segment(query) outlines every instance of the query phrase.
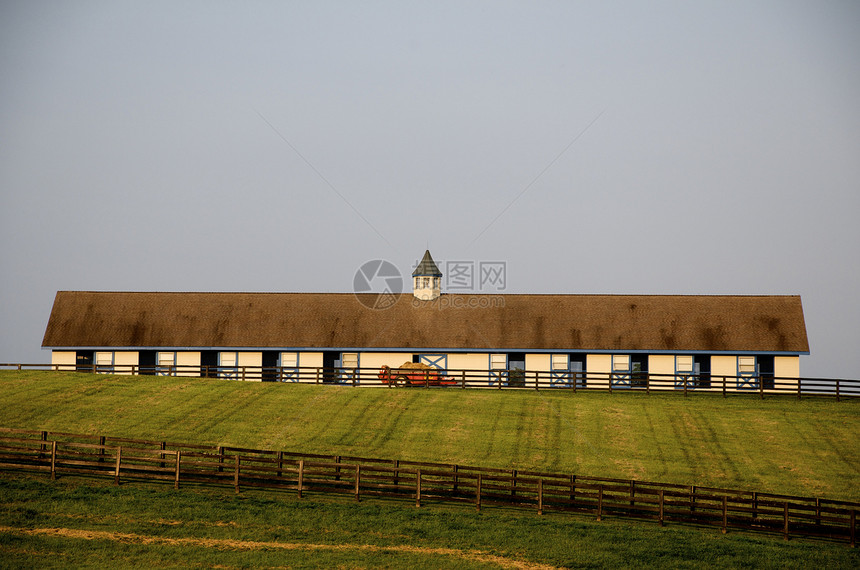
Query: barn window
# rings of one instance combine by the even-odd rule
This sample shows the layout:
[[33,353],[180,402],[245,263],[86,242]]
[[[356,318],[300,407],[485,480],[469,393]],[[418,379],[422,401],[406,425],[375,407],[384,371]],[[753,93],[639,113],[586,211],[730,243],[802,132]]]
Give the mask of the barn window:
[[490,354],[490,368],[493,370],[503,370],[507,368],[507,354]]
[[612,355],[612,368],[613,372],[630,372],[630,355]]
[[738,356],[738,369],[739,375],[756,375],[756,360],[755,356]]
[[693,373],[694,366],[693,355],[676,355],[676,373],[689,374]]
[[358,368],[359,362],[358,353],[342,353],[342,367],[351,369]]
[[567,354],[553,354],[551,357],[551,369],[554,371],[569,370],[569,360]]
[[280,366],[287,368],[296,368],[298,365],[298,352],[282,352],[280,356]]
[[171,369],[176,363],[176,352],[158,352],[157,357],[157,375],[172,375]]
[[114,357],[114,352],[95,352],[95,363],[97,367],[97,371],[100,373],[110,373],[113,371]]

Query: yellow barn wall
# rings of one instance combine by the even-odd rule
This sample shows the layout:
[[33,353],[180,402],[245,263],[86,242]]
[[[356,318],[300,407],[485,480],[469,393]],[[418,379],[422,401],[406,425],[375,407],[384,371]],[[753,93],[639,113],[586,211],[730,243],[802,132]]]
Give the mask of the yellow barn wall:
[[51,358],[51,364],[59,367],[60,370],[75,370],[76,360],[76,351],[52,351]]
[[262,352],[243,352],[239,351],[237,358],[237,364],[240,368],[240,379],[241,377],[241,367],[250,367],[246,369],[244,379],[248,381],[262,381],[262,379],[260,367],[262,367]]
[[372,373],[379,370],[384,365],[394,368],[400,367],[403,363],[412,361],[412,353],[407,353],[362,352],[359,356],[359,364],[365,373]]
[[299,375],[302,382],[316,382],[317,378],[318,369],[323,367],[323,352],[298,352],[298,363],[300,371]]
[[139,365],[139,353],[136,351],[121,351],[114,353],[114,365],[115,373],[127,375],[132,374],[135,366]]
[[525,367],[527,371],[540,371],[542,372],[551,370],[551,354],[525,354]]
[[591,387],[600,387],[609,388],[609,375],[611,371],[612,359],[612,355],[608,354],[586,354],[587,385]]
[[798,356],[776,356],[774,359],[774,373],[776,377],[789,378],[796,378],[800,377],[800,360]]
[[450,353],[448,356],[448,366],[449,370],[477,370],[486,371],[489,367],[489,353]]
[[648,372],[650,377],[650,381],[657,383],[656,388],[661,388],[674,389],[675,359],[675,355],[664,355],[649,355],[648,362]]
[[711,357],[711,383],[712,389],[722,389],[723,383],[723,376],[727,377],[725,386],[733,388],[735,387],[737,372],[737,357],[732,355],[715,355]]
[[774,365],[775,387],[779,389],[790,390],[798,388],[796,379],[800,377],[800,362],[798,356],[774,356]]
[[[199,371],[199,367],[201,364],[200,352],[192,351],[180,351],[176,353],[176,367],[177,365],[176,375],[181,376],[185,376],[196,377],[200,375]],[[184,369],[181,367],[190,367]]]

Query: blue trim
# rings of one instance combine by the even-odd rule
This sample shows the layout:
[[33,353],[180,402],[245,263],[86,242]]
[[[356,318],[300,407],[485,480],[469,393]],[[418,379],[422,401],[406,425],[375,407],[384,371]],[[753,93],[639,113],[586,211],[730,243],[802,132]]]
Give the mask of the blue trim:
[[[571,385],[570,364],[570,357],[569,353],[558,352],[550,354],[550,386],[567,385]],[[564,368],[560,369],[555,369],[553,366],[553,357],[559,355],[566,357],[566,362]]]
[[435,368],[443,375],[447,374],[447,362],[448,354],[444,353],[422,353],[418,355],[419,357],[419,361]]
[[[620,388],[632,388],[632,359],[630,354],[624,353],[615,353],[617,354],[612,354],[611,359],[610,379],[612,386]],[[615,363],[616,356],[626,356],[628,360],[628,365],[626,370],[616,370]]]
[[[238,361],[238,351],[226,350],[218,351],[218,374],[220,378],[234,379],[238,379],[238,372],[239,368]],[[226,353],[232,353],[234,356],[234,365],[225,367],[222,363],[222,354]]]
[[759,380],[760,382],[758,359],[753,356],[755,358],[754,367],[754,373],[741,373],[739,358],[736,361],[736,390],[755,390],[759,389]]
[[[95,366],[96,373],[109,374],[114,372],[115,360],[115,351],[102,350],[100,351],[94,351],[93,356],[93,363]],[[109,353],[111,356],[111,361],[110,365],[100,365],[98,362],[98,353]]]
[[[299,382],[299,371],[301,356],[301,352],[297,351],[279,351],[278,356],[278,364],[281,369],[282,376],[280,381],[287,382]],[[283,353],[292,353],[296,354],[296,362],[295,364],[296,368],[284,368],[284,364],[282,360]]]
[[[343,355],[347,353],[356,353],[356,368],[360,369],[361,351],[345,350],[340,353],[340,360],[335,362],[341,362],[339,367],[341,370],[340,379],[345,381],[353,379],[353,372],[347,372],[343,364]],[[360,384],[360,377],[356,377],[356,384]]]
[[[696,363],[693,355],[682,355],[676,354],[674,358],[674,385],[675,389],[684,389],[685,385],[689,389],[693,387],[690,384],[690,378],[694,376],[696,372]],[[692,369],[688,370],[680,371],[678,367],[678,356],[690,356],[691,358]]]
[[168,376],[172,375],[169,370],[165,371],[160,370],[161,362],[160,355],[163,354],[172,354],[172,363],[166,366],[176,366],[177,355],[177,351],[167,350],[156,351],[156,375],[161,376]]
[[[504,371],[508,369],[508,354],[499,352],[491,352],[487,353],[488,361],[487,369],[489,373],[487,386],[495,386],[497,383],[502,384],[505,376]],[[505,358],[505,364],[504,369],[501,370],[492,368],[492,357],[495,355],[503,355]],[[499,372],[494,372],[494,370],[499,370]]]

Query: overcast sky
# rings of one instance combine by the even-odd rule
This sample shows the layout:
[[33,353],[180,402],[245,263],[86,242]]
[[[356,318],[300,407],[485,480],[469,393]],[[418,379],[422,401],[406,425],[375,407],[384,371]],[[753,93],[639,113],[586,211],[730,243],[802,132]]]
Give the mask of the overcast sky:
[[812,353],[800,365],[803,375],[860,378],[860,4],[854,1],[622,2],[84,2],[5,1],[0,4],[0,362],[50,362],[40,345],[55,293],[60,290],[351,292],[356,269],[372,258],[390,260],[406,275],[428,247],[443,269],[445,260],[505,261],[509,293],[801,294]]

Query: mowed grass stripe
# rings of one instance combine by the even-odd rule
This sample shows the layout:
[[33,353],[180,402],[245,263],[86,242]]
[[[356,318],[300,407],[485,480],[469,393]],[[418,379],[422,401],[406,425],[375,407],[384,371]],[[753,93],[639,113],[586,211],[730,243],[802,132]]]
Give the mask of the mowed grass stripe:
[[3,426],[257,448],[467,464],[510,469],[559,471],[586,475],[735,488],[860,501],[860,401],[837,402],[830,399],[757,398],[753,395],[726,398],[715,395],[576,393],[555,390],[527,391],[362,388],[242,382],[207,379],[114,376],[66,373],[0,371],[0,402]]

